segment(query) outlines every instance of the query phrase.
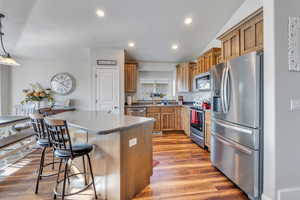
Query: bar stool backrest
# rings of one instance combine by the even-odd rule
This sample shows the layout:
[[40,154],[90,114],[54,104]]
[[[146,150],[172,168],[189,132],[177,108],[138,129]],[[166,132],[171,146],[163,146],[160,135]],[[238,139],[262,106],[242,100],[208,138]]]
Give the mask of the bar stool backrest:
[[35,114],[31,114],[29,115],[31,120],[31,123],[36,134],[39,140],[40,139],[49,139],[48,134],[46,131],[44,123],[44,116],[40,114],[36,113]]
[[70,152],[71,156],[73,157],[72,145],[70,136],[67,123],[65,120],[59,120],[55,119],[45,118],[45,125],[50,138],[50,140],[55,150],[61,150]]

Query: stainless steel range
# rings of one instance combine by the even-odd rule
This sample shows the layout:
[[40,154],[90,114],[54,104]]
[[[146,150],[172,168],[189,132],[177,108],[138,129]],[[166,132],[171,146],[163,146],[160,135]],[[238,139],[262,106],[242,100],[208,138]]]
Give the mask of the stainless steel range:
[[204,126],[205,122],[204,121],[204,111],[198,107],[191,107],[190,118],[190,136],[193,141],[200,146],[200,147],[205,148],[205,141]]
[[212,97],[212,127],[211,150],[211,160],[213,165],[221,171],[245,192],[251,200],[256,200],[261,198],[262,190],[262,180],[263,126],[262,120],[263,112],[263,56],[262,52],[255,52],[237,58],[223,64],[216,65],[211,71],[213,96]]

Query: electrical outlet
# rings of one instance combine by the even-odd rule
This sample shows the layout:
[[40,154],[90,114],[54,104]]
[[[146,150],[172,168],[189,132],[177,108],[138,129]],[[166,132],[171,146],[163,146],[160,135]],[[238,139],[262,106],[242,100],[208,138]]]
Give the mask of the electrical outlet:
[[300,111],[300,99],[291,99],[291,111]]
[[129,142],[129,147],[135,146],[137,143],[137,138],[132,138],[134,139],[130,139]]

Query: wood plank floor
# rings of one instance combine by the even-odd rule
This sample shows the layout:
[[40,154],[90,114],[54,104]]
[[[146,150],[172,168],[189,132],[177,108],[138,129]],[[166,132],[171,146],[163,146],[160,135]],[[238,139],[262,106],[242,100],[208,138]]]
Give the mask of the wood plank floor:
[[210,160],[210,154],[196,145],[184,134],[167,134],[160,137],[153,137],[154,159],[160,162],[154,169],[154,173],[151,179],[151,184],[134,199],[136,200],[194,200],[244,200],[248,199],[243,193],[222,174],[211,165]]
[[[223,175],[210,164],[208,152],[200,148],[187,137],[183,134],[174,133],[170,133],[162,136],[155,136],[153,139],[154,159],[160,162],[154,169],[154,173],[151,179],[151,184],[138,194],[134,200],[212,200],[247,200],[248,198],[233,184]],[[0,199],[11,200],[31,200],[52,199],[52,191],[54,179],[48,178],[41,181],[40,188],[40,193],[34,196],[35,176],[35,169],[37,169],[39,158],[39,152],[31,154],[20,162],[11,167],[7,173],[9,174],[8,178],[0,177]],[[70,197],[67,199],[76,199],[87,200],[94,199],[90,190],[85,193]]]

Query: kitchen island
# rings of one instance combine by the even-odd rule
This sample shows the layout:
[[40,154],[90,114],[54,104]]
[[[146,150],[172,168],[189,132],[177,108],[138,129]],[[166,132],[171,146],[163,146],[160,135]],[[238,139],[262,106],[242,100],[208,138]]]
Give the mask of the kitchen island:
[[[92,111],[76,111],[72,112],[68,112],[49,117],[51,118],[67,120],[68,125],[72,128],[79,129],[79,131],[70,130],[73,143],[88,143],[94,145],[94,149],[90,155],[91,157],[93,170],[95,177],[96,189],[100,199],[117,200],[130,200],[150,183],[150,177],[152,174],[152,133],[154,119],[150,118],[127,116],[119,114],[109,114],[104,112]],[[82,168],[80,159],[74,162],[77,169]]]

